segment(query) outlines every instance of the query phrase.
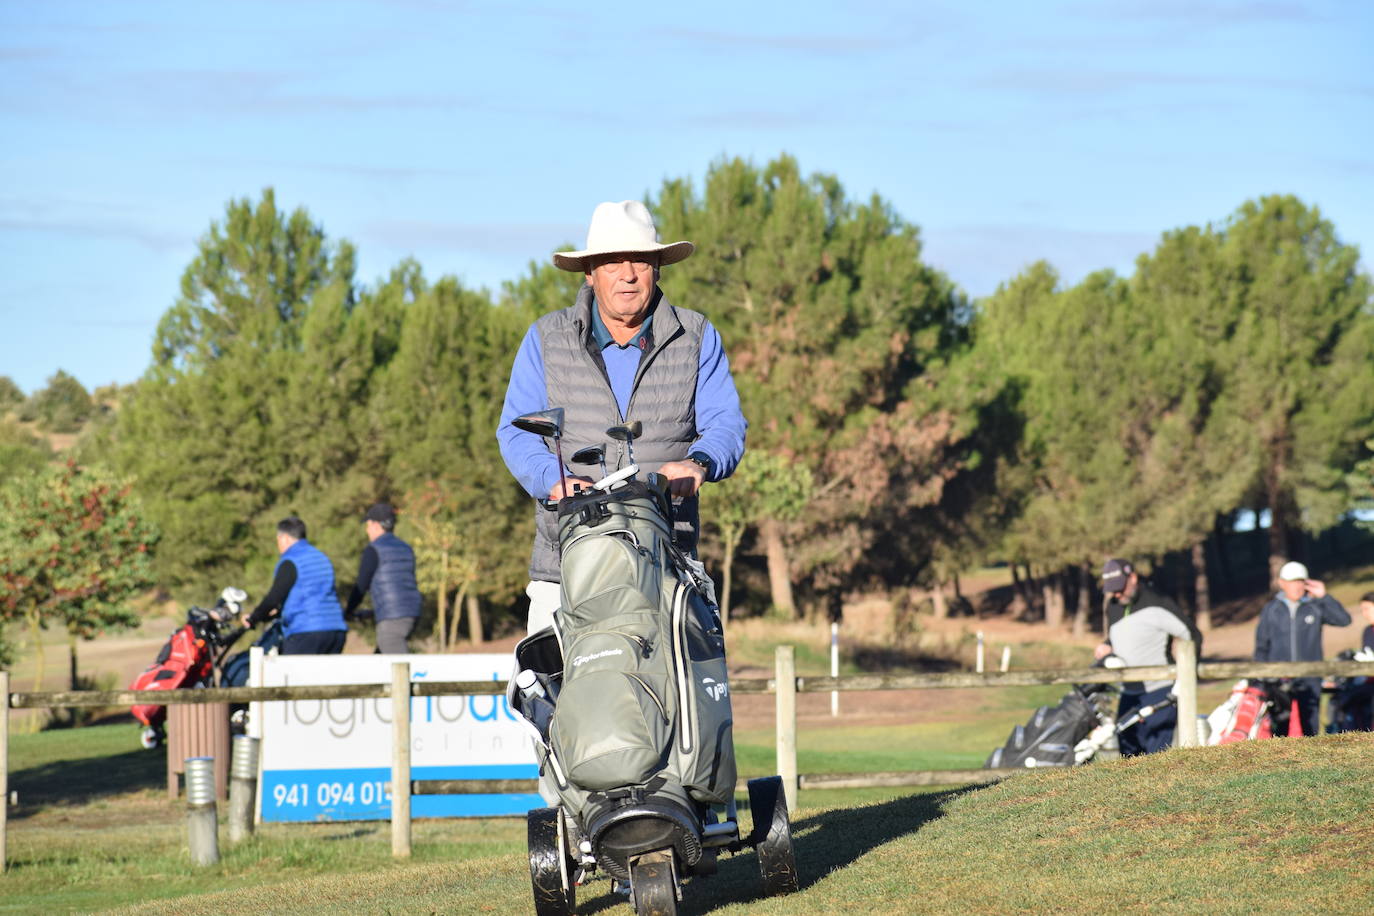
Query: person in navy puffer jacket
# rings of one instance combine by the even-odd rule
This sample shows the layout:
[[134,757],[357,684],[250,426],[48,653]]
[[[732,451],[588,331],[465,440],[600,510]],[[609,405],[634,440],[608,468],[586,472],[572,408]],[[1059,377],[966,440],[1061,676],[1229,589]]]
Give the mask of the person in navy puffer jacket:
[[305,522],[292,515],[277,524],[276,541],[279,557],[270,589],[252,613],[241,618],[244,625],[251,627],[279,613],[282,618],[285,638],[280,651],[283,655],[306,654],[337,654],[342,652],[348,629],[335,589],[335,578],[332,564],[325,554],[308,542]]
[[[1324,625],[1346,626],[1351,623],[1351,616],[1336,599],[1328,594],[1324,582],[1308,577],[1308,570],[1302,563],[1290,561],[1283,565],[1278,576],[1279,592],[1262,607],[1256,633],[1254,660],[1259,661],[1319,661],[1323,659],[1322,630]],[[1293,698],[1298,704],[1303,735],[1317,735],[1320,697],[1320,678],[1294,678],[1291,687]]]
[[413,631],[421,612],[422,599],[416,580],[416,564],[413,548],[393,533],[396,522],[396,512],[388,503],[378,503],[369,508],[364,518],[364,524],[369,543],[362,553],[358,576],[344,611],[345,619],[352,619],[359,604],[370,590],[375,614],[377,652],[385,654],[404,654],[410,651],[407,640]]

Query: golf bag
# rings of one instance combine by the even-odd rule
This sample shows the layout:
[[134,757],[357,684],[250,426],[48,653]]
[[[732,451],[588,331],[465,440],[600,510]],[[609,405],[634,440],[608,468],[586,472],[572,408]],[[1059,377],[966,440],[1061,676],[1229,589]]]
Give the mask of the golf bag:
[[[248,597],[242,590],[230,587],[224,590],[215,606],[209,609],[194,606],[188,611],[186,623],[174,632],[161,649],[154,662],[134,679],[129,690],[170,690],[182,688],[212,686],[216,660],[243,633],[242,629],[229,629]],[[131,714],[145,726],[141,741],[147,749],[161,744],[165,737],[164,728],[167,712],[165,704],[141,704],[131,707]]]
[[1098,727],[1111,722],[1111,717],[1099,706],[1098,698],[1104,691],[1103,685],[1077,685],[1054,707],[1041,706],[1025,725],[1015,725],[1006,744],[992,752],[983,765],[988,769],[1022,767],[1073,766],[1076,762],[1075,748]]
[[508,701],[533,725],[542,773],[552,776],[562,808],[595,855],[596,864],[614,877],[628,879],[633,860],[642,853],[670,848],[688,872],[703,860],[702,833],[713,818],[709,807],[732,801],[737,776],[723,634],[710,583],[699,564],[674,547],[665,480],[651,473],[647,483],[631,479],[613,489],[593,491],[559,501],[562,599],[555,626],[528,637],[516,648],[517,674],[508,687]]
[[1230,696],[1207,717],[1208,745],[1228,744],[1248,740],[1256,740],[1289,734],[1291,716],[1292,696],[1282,680],[1265,679],[1252,681],[1242,680],[1236,683]]

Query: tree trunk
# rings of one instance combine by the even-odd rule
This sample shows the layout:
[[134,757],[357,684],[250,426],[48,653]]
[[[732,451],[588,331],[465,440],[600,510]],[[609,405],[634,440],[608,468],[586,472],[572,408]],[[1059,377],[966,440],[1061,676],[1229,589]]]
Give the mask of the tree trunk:
[[1030,604],[1026,597],[1023,582],[1019,574],[1017,562],[1013,561],[1010,565],[1013,583],[1013,599],[1009,609],[1013,616],[1018,619],[1024,618],[1029,610]]
[[459,629],[460,619],[459,608],[463,607],[467,596],[468,584],[465,580],[459,587],[453,601],[454,612],[451,616],[448,643],[450,647],[458,645],[459,640]]
[[[1219,514],[1215,519],[1211,536],[1213,540],[1215,554],[1221,579],[1219,594],[1227,596],[1235,593],[1235,578],[1230,566],[1227,537],[1223,516]],[[1215,589],[1215,584],[1209,583]]]
[[69,632],[69,690],[76,691],[80,689],[79,683],[77,634]]
[[948,609],[948,605],[944,590],[944,583],[937,580],[932,591],[933,615],[935,619],[945,619],[949,616]]
[[732,584],[732,578],[733,558],[739,541],[739,537],[732,537],[727,534],[722,540],[723,551],[724,555],[722,565],[722,588],[719,598],[721,624],[723,629],[727,626],[730,615],[730,600]]
[[479,597],[474,593],[468,593],[466,600],[466,606],[469,635],[474,645],[480,644],[483,640],[483,631],[481,619]]
[[36,660],[36,668],[33,691],[41,693],[45,667],[45,651],[42,639],[42,634],[39,611],[35,605],[27,614],[34,645]]
[[445,549],[440,555],[440,577],[438,593],[437,616],[438,648],[439,653],[446,652],[448,635],[447,624],[447,587],[448,565],[448,553]]
[[1283,469],[1280,464],[1272,473],[1267,490],[1270,515],[1269,536],[1269,581],[1266,588],[1277,580],[1279,571],[1284,562],[1291,559],[1288,541],[1288,534],[1294,514],[1291,510],[1291,502],[1288,494],[1279,488],[1278,479]]
[[760,530],[765,545],[772,603],[779,611],[789,615],[795,615],[795,610],[789,564],[785,545],[783,540],[781,523],[775,519],[766,519],[761,523]]
[[1042,581],[1042,591],[1045,609],[1044,621],[1047,626],[1057,629],[1063,626],[1064,618],[1064,599],[1062,589],[1061,577],[1054,573],[1048,573]]
[[1072,635],[1079,638],[1086,634],[1090,615],[1093,583],[1093,569],[1087,564],[1078,567],[1079,577],[1079,586],[1077,592],[1076,608],[1072,625]]
[[1191,549],[1191,556],[1194,574],[1195,606],[1195,615],[1196,623],[1200,631],[1205,633],[1212,629],[1210,592],[1206,566],[1205,537],[1194,542]]

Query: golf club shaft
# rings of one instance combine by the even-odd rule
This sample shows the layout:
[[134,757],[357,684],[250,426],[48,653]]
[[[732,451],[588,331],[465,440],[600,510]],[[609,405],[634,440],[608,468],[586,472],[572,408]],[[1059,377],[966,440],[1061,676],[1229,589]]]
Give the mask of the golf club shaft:
[[555,434],[554,439],[556,454],[560,472],[560,483],[562,494],[561,498],[570,495],[567,486],[567,478],[566,471],[561,450],[561,436]]

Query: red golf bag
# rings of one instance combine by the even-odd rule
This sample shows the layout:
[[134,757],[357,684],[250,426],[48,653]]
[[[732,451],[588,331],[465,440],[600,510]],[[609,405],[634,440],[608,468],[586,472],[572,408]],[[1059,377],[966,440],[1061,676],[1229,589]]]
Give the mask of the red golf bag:
[[[130,690],[171,690],[212,685],[216,662],[242,633],[242,629],[229,632],[228,627],[239,612],[247,596],[240,589],[226,588],[213,609],[192,607],[183,626],[175,631],[160,651],[154,663],[137,676],[130,685]],[[142,744],[149,749],[159,746],[165,738],[164,725],[167,713],[165,705],[141,704],[131,707],[132,715],[146,727],[142,734]]]

